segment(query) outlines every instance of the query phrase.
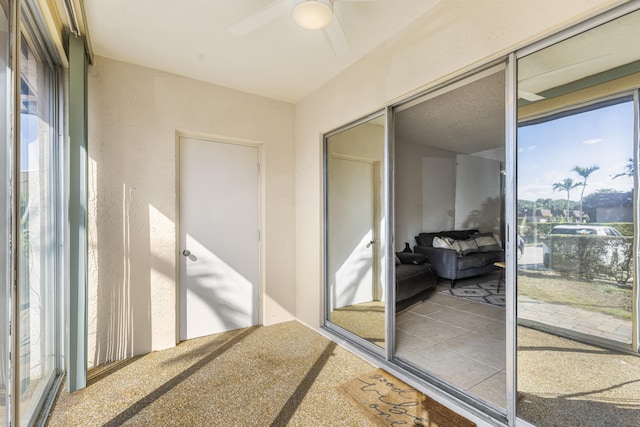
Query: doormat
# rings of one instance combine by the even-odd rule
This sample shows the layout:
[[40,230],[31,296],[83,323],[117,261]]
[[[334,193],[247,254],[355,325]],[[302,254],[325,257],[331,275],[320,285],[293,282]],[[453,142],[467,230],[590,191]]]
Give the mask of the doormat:
[[386,426],[409,425],[431,427],[473,427],[477,425],[420,392],[381,369],[377,369],[345,383],[339,386],[338,390],[355,406],[366,415],[371,422],[379,426]]
[[504,308],[505,306],[504,279],[500,285],[500,292],[497,291],[500,278],[495,280],[476,282],[459,281],[453,289],[444,289],[439,293],[458,297],[473,301],[492,305]]

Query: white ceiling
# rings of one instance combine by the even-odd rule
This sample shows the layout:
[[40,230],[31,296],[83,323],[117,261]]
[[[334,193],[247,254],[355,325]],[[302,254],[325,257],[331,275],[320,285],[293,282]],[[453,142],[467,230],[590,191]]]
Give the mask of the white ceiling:
[[476,153],[505,146],[505,70],[502,70],[458,87],[418,103],[398,112],[395,118],[396,140],[406,143],[421,144],[461,153]]
[[533,94],[538,94],[546,90],[557,87],[627,64],[640,60],[640,48],[638,44],[638,28],[640,28],[640,12],[635,12],[611,22],[549,47],[519,60],[518,65],[518,90]]
[[[172,73],[274,99],[295,103],[311,93],[376,47],[388,40],[418,17],[435,12],[434,6],[448,7],[444,0],[334,0],[337,19],[327,30],[312,31],[299,28],[291,18],[292,0],[84,0],[84,7],[94,54]],[[400,139],[465,152],[476,152],[498,146],[504,141],[504,72],[468,84],[464,90],[456,90],[400,113],[397,118]],[[640,59],[640,50],[631,48],[640,24],[640,11],[618,21],[551,47],[519,61],[519,89],[528,98],[549,89]],[[259,21],[266,13],[274,12],[275,18],[260,26],[245,20],[255,15]],[[346,49],[333,37],[342,33],[347,44]],[[595,46],[605,55],[593,55]]]
[[[441,0],[335,0],[334,12],[338,19],[327,30],[312,31],[299,28],[291,19],[292,0],[85,0],[84,7],[94,54],[160,70],[266,97],[295,103],[322,85],[420,16],[429,12]],[[237,31],[237,25],[249,17],[262,13],[265,9],[278,12],[276,18],[262,25],[249,25],[250,31]],[[341,34],[339,24],[345,37],[331,42],[327,38]],[[340,45],[346,40],[347,46]]]

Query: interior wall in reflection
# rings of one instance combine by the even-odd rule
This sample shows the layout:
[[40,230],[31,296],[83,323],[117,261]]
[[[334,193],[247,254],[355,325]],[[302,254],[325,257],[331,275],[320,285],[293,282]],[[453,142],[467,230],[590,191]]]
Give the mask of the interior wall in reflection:
[[[414,143],[401,138],[396,138],[395,145],[395,160],[397,165],[395,172],[396,250],[403,250],[404,242],[408,242],[412,248],[415,243],[415,235],[422,230],[445,230],[453,228],[455,219],[456,153],[451,151],[419,143]],[[428,214],[436,209],[438,214]]]
[[639,36],[640,12],[635,12],[522,58],[518,62],[518,90],[517,175],[518,231],[525,241],[524,255],[518,260],[517,283],[517,352],[518,416],[537,425],[635,425],[640,416],[639,384],[640,360],[638,356],[637,227],[634,220],[637,212],[638,89],[640,85],[640,50],[627,48]]
[[394,189],[396,250],[402,250],[405,243],[415,245],[415,236],[421,232],[432,232],[465,228],[491,232],[500,237],[502,188],[501,173],[504,163],[504,70],[491,69],[479,74],[460,87],[429,96],[422,102],[415,101],[409,106],[400,108],[396,115]]
[[456,180],[455,221],[455,229],[477,229],[486,232],[493,232],[496,236],[501,236],[501,200],[503,195],[501,183],[501,172],[504,161],[504,147],[500,147],[472,154],[461,154],[457,156]]
[[327,299],[330,321],[339,326],[379,346],[384,346],[384,311],[385,293],[383,243],[381,237],[384,231],[383,192],[384,124],[379,120],[361,124],[329,137],[326,144],[327,178]]

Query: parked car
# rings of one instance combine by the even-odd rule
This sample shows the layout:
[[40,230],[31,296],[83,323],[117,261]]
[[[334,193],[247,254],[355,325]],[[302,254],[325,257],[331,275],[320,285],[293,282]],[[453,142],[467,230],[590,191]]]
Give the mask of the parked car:
[[[623,236],[619,231],[612,227],[606,226],[601,226],[578,224],[567,224],[565,225],[558,225],[553,227],[549,233],[549,235],[555,234],[570,235],[588,235],[611,236]],[[548,245],[543,241],[543,265],[548,268],[550,264],[550,251]]]

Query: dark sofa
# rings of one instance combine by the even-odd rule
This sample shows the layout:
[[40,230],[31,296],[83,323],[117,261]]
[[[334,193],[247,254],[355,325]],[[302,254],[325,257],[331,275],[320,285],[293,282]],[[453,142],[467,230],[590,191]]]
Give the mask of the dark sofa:
[[[504,250],[495,239],[491,233],[481,233],[477,230],[451,230],[437,232],[421,233],[415,237],[417,243],[413,252],[427,255],[430,264],[438,277],[451,280],[451,288],[455,286],[455,280],[485,274],[499,269],[493,263],[504,260]],[[445,245],[441,242],[454,242],[454,248],[434,247],[434,240],[438,236],[439,240],[436,245]]]
[[437,276],[425,255],[410,253],[397,253],[396,258],[396,311],[400,311],[409,306],[419,301],[426,299],[437,284]]

